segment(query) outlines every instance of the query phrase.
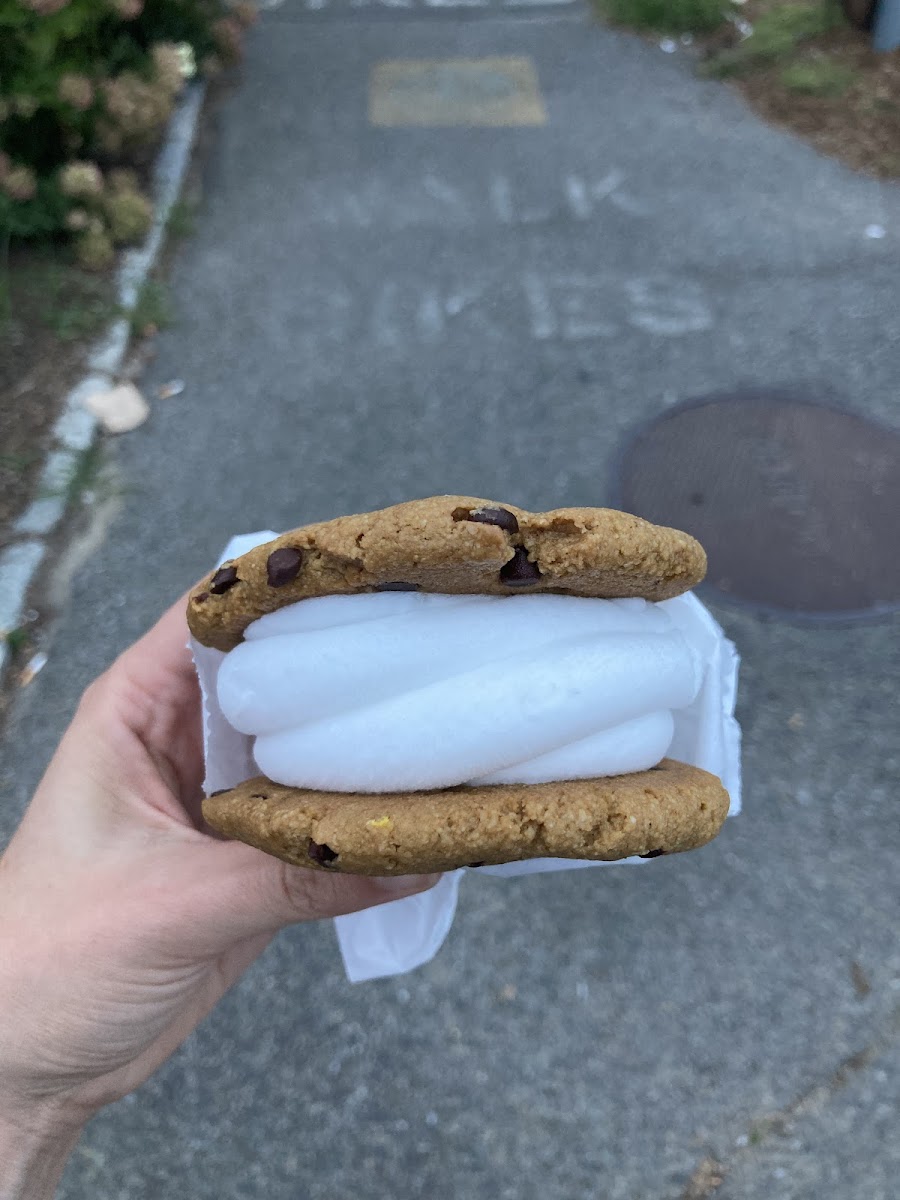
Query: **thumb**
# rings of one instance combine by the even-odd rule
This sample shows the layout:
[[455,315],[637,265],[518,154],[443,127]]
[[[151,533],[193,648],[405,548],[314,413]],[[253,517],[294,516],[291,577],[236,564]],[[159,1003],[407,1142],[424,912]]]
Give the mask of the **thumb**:
[[290,924],[348,914],[425,891],[439,882],[440,874],[391,877],[373,877],[334,873],[293,866],[240,842],[208,842],[206,864],[197,864],[195,892],[190,901],[192,939],[206,943],[205,949],[197,945],[197,952],[220,953],[241,939],[274,932]]

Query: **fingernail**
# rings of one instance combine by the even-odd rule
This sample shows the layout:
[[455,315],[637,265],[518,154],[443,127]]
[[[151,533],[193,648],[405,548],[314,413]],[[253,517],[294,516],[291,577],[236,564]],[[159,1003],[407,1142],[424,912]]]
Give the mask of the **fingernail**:
[[441,877],[440,873],[430,874],[387,877],[375,877],[372,881],[379,889],[396,897],[414,894],[427,890],[437,884]]

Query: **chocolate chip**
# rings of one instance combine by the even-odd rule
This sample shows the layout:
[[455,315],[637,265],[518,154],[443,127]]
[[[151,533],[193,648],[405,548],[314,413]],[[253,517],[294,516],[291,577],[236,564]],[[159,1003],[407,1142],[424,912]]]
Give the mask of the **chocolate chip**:
[[219,789],[211,792],[208,798],[212,798],[224,794],[231,789],[225,788],[223,789]]
[[517,533],[519,529],[518,519],[511,511],[498,507],[485,507],[479,509],[471,510],[466,518],[468,521],[496,526],[510,533]]
[[209,590],[212,594],[219,595],[225,592],[239,582],[236,567],[232,566],[227,566],[219,569],[212,578],[209,586]]
[[309,858],[318,864],[324,866],[330,866],[338,857],[338,853],[333,850],[326,844],[319,844],[310,839],[308,843],[307,852]]
[[483,860],[481,861],[475,862],[467,864],[469,868],[477,868],[485,866],[485,861]]
[[645,859],[652,859],[666,854],[665,850],[660,848],[661,849],[656,849],[645,854],[639,855],[640,858]]
[[209,592],[203,592],[194,597],[194,603],[197,605],[204,603],[208,598]]
[[292,547],[282,547],[272,552],[268,557],[266,567],[268,585],[272,587],[281,587],[293,581],[299,572],[302,560],[302,553],[299,549]]
[[520,546],[515,549],[513,558],[506,563],[500,570],[500,580],[508,586],[516,587],[529,585],[537,582],[541,579],[541,574],[537,564],[529,560],[527,551],[525,547]]
[[419,590],[419,584],[397,581],[379,584],[374,587],[374,592],[414,592]]

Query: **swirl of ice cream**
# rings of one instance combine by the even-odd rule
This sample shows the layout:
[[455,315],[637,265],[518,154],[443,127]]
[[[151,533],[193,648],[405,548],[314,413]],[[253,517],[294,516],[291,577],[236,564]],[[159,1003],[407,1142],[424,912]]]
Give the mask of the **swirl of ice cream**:
[[620,774],[648,769],[664,758],[673,736],[673,711],[691,704],[703,679],[701,659],[661,607],[639,599],[600,600],[549,594],[511,597],[463,596],[386,592],[310,598],[266,615],[247,628],[244,642],[226,656],[218,676],[218,703],[231,726],[255,739],[254,756],[262,773],[282,784],[321,790],[379,792],[437,788],[465,783],[534,782]]

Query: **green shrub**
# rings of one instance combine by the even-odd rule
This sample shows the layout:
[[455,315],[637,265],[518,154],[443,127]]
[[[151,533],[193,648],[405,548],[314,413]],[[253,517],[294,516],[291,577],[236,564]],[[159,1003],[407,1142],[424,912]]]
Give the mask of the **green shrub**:
[[109,245],[139,239],[149,226],[150,210],[134,174],[125,186],[115,176],[131,164],[142,168],[150,159],[185,81],[199,71],[212,73],[240,57],[242,29],[253,17],[252,7],[244,3],[229,4],[227,0],[0,0],[0,236],[23,238],[62,234],[75,235],[78,259],[99,268],[110,260]]
[[705,32],[716,28],[723,23],[725,11],[730,7],[729,0],[599,0],[601,10],[615,23],[669,33]]

